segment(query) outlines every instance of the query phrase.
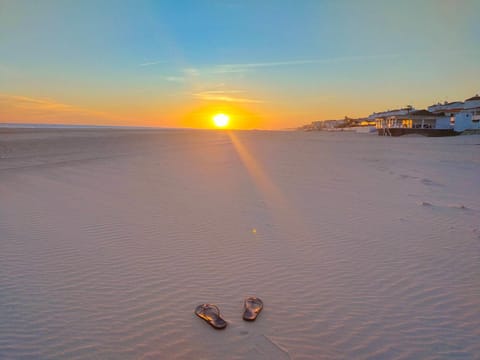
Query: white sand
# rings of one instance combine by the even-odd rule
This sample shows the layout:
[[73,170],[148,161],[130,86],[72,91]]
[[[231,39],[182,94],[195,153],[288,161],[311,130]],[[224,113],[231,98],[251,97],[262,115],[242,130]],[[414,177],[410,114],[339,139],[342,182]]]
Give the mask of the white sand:
[[[425,138],[421,137],[382,138],[374,135],[313,133],[181,131],[31,130],[8,132],[0,132],[0,359],[282,359],[419,359],[480,359],[480,137]],[[217,303],[229,325],[223,332],[214,330],[193,314],[195,306],[204,302]],[[243,297],[255,294],[263,299],[266,307],[255,323],[241,321]]]

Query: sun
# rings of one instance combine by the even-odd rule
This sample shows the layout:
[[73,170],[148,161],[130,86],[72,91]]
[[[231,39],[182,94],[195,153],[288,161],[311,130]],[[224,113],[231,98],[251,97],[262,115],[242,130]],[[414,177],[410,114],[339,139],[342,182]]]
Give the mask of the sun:
[[213,117],[213,121],[216,127],[226,127],[229,123],[229,121],[230,119],[228,115],[221,113],[214,115]]

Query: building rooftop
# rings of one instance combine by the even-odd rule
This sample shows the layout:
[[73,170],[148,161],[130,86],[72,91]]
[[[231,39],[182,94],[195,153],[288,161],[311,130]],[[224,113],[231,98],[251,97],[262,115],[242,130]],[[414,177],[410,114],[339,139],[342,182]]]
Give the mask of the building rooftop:
[[471,101],[480,100],[480,96],[478,94],[476,95],[475,96],[465,100],[466,101]]
[[425,110],[416,110],[411,112],[410,115],[417,116],[435,116],[435,114],[429,111]]

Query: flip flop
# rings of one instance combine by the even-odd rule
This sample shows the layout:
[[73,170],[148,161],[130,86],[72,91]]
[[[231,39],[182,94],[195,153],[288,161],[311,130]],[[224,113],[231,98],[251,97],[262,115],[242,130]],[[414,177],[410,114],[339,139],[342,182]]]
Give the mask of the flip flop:
[[247,297],[245,300],[244,304],[245,310],[243,315],[243,319],[247,321],[254,321],[263,308],[263,303],[261,299],[256,297]]
[[203,319],[209,324],[216,329],[223,329],[227,326],[227,322],[220,316],[220,312],[219,308],[215,305],[211,304],[201,304],[196,307],[195,312],[196,315]]

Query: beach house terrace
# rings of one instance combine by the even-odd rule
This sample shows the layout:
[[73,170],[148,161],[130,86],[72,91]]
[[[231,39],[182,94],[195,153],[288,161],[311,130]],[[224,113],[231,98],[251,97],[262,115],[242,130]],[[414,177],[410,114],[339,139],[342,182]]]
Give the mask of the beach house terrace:
[[419,134],[429,136],[441,136],[454,135],[454,132],[450,123],[450,117],[440,116],[427,110],[415,110],[411,107],[402,109],[372,114],[371,117],[375,117],[376,128],[379,135],[393,136],[397,136],[409,134]]

